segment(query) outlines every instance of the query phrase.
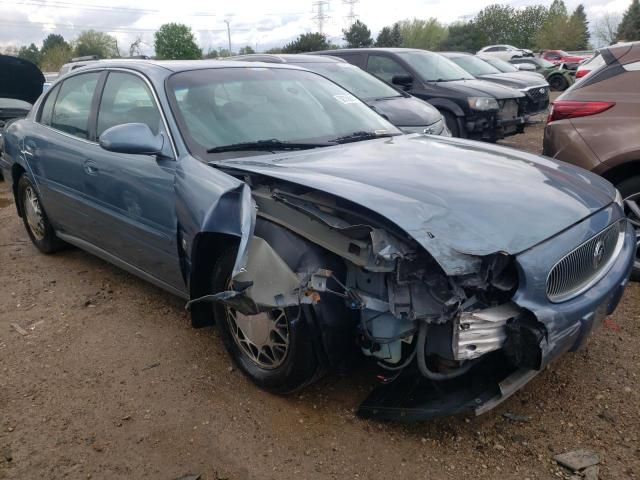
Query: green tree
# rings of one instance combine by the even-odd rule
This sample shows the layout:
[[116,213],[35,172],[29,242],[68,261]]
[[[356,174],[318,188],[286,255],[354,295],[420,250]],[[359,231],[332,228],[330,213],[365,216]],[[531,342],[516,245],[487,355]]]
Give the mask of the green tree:
[[479,12],[474,20],[477,27],[485,36],[488,44],[508,44],[513,43],[517,27],[514,20],[517,16],[514,8],[508,5],[493,4],[486,7]]
[[273,48],[266,50],[266,52],[264,53],[271,54],[278,54],[283,53],[283,48],[281,47],[273,47]]
[[542,5],[532,5],[516,11],[514,19],[514,27],[511,32],[511,37],[507,43],[511,44],[520,48],[534,49],[536,36],[543,27],[548,17],[548,9]]
[[575,50],[586,50],[590,48],[589,39],[590,41],[589,23],[586,16],[585,10],[583,5],[579,4],[571,16],[569,21],[570,25],[570,30],[574,37],[574,44],[571,48]]
[[69,45],[65,42],[63,43],[51,46],[45,50],[41,50],[40,70],[47,72],[54,72],[59,70],[64,64],[69,62],[72,56],[72,51]]
[[159,30],[154,34],[154,47],[157,59],[198,59],[202,58],[202,51],[197,45],[193,34],[191,30],[187,25],[176,23],[168,23],[161,26]]
[[395,22],[392,27],[383,27],[379,33],[376,39],[375,45],[378,47],[402,47],[402,36],[399,23]]
[[474,21],[459,22],[449,25],[447,38],[442,45],[443,50],[456,51],[462,51],[474,53],[487,44],[487,39],[483,32],[479,29]]
[[439,50],[447,36],[447,28],[443,25],[435,18],[431,18],[427,20],[418,19],[399,21],[399,27],[402,38],[402,47],[415,48],[430,50]]
[[43,41],[41,52],[42,56],[50,49],[60,46],[65,47],[70,49],[69,44],[65,41],[63,36],[58,34],[49,34]]
[[247,45],[247,46],[240,48],[239,53],[241,55],[255,54],[256,53],[255,51],[251,46]]
[[618,29],[617,36],[617,41],[633,41],[640,40],[640,4],[639,0],[633,0],[631,4],[624,14]]
[[95,55],[99,58],[110,58],[119,57],[116,38],[106,33],[93,30],[87,30],[80,33],[76,40],[73,42],[74,50],[74,55],[79,57],[84,56]]
[[316,32],[314,33],[307,33],[299,35],[295,40],[285,45],[282,49],[282,53],[301,53],[317,51],[329,49],[331,46],[328,41],[326,35]]
[[554,0],[549,9],[547,17],[542,27],[536,36],[536,46],[540,49],[574,49],[577,41],[578,34],[575,27],[575,24],[571,22],[567,12],[566,6],[562,0]]
[[28,46],[23,46],[19,49],[18,53],[18,57],[28,60],[37,65],[39,65],[40,61],[40,51],[37,46],[33,42]]
[[347,48],[356,48],[369,47],[373,45],[373,39],[371,35],[371,32],[365,24],[359,20],[357,20],[347,29],[343,29],[342,32],[344,36],[343,37],[347,44]]
[[206,59],[215,59],[219,57],[219,54],[217,50],[215,49],[209,48],[209,49],[206,54],[203,55],[203,58]]

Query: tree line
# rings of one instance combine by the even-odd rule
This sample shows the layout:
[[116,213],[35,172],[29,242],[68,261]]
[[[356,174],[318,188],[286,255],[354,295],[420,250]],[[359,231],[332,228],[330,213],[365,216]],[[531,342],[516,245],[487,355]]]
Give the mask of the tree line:
[[[534,5],[519,9],[503,4],[495,4],[482,9],[474,18],[446,26],[434,18],[404,20],[382,28],[374,39],[368,26],[359,20],[343,31],[344,46],[348,48],[376,47],[402,47],[432,50],[450,50],[474,52],[489,44],[510,44],[518,47],[539,50],[545,49],[586,50],[590,48],[591,36],[584,6],[580,3],[572,13],[568,11],[563,0],[553,0],[550,6]],[[93,55],[103,58],[140,55],[142,40],[139,36],[122,52],[115,37],[107,33],[88,30],[80,33],[75,40],[68,42],[60,34],[49,34],[39,47],[33,43],[8,52],[36,63],[44,71],[56,71],[73,57]],[[170,23],[162,25],[154,35],[155,59],[192,59],[224,57],[234,54],[226,49],[210,50],[205,53],[198,45],[190,27],[183,24]],[[600,43],[611,44],[621,40],[630,41],[640,40],[640,0],[634,0],[621,18],[610,14],[602,16],[594,26],[594,34]],[[269,49],[266,53],[297,53],[340,48],[320,32],[303,33],[282,47]],[[245,46],[236,53],[242,54],[255,53],[253,47]]]

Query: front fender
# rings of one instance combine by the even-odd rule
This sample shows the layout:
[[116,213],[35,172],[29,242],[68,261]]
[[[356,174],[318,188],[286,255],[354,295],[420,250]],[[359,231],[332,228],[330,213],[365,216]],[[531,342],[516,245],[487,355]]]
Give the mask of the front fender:
[[243,268],[247,254],[247,247],[255,225],[255,205],[252,198],[249,186],[243,182],[189,156],[181,160],[177,165],[175,178],[176,210],[178,225],[178,241],[184,257],[183,272],[186,281],[190,284],[194,267],[193,262],[196,255],[195,249],[197,236],[204,234],[216,234],[233,239],[238,246],[238,253],[233,274],[237,274]]

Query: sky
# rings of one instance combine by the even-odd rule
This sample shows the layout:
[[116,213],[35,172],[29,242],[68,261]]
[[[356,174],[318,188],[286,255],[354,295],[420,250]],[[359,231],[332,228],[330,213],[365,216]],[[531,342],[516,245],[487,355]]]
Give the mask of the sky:
[[[164,22],[181,22],[190,26],[204,51],[227,47],[227,33],[225,20],[229,21],[233,51],[248,44],[259,51],[282,45],[304,32],[317,31],[317,24],[314,18],[314,0],[236,0],[203,2],[199,0],[138,0],[134,2],[127,0],[0,0],[0,47],[25,45],[33,42],[40,47],[43,37],[50,33],[58,33],[71,40],[83,30],[91,29],[108,32],[116,37],[121,51],[125,52],[137,37],[141,37],[143,54],[153,54],[153,33]],[[446,24],[474,16],[481,8],[494,3],[509,4],[517,8],[540,3],[550,4],[551,0],[438,0],[357,0],[353,6],[355,14],[376,34],[382,27],[407,18],[425,18],[434,17]],[[350,7],[342,0],[328,0],[324,31],[335,43],[341,43],[341,30],[347,26]],[[564,0],[570,12],[579,2],[585,5],[588,19],[592,22],[605,13],[623,13],[632,0]]]

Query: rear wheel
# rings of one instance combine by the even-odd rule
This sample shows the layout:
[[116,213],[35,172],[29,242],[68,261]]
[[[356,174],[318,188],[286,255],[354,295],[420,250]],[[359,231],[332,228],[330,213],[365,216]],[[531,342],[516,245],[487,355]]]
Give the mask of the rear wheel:
[[460,130],[458,122],[457,117],[451,113],[446,111],[440,111],[445,121],[447,127],[451,133],[452,137],[460,137]]
[[625,212],[629,220],[633,225],[636,231],[636,254],[632,276],[633,281],[640,281],[640,176],[636,176],[620,182],[616,185],[624,200]]
[[22,175],[18,182],[17,196],[24,225],[31,240],[36,247],[43,253],[48,254],[59,250],[65,246],[64,242],[57,237],[48,219],[43,207],[38,193],[34,185],[26,175]]
[[[214,315],[225,347],[239,368],[257,385],[269,391],[281,394],[293,392],[307,385],[319,377],[319,364],[308,326],[307,310],[302,307],[281,308],[255,315],[244,315],[229,307],[214,303]],[[235,250],[229,250],[218,260],[213,270],[212,288],[214,292],[228,290],[230,282],[229,273],[232,269],[235,259]]]
[[548,80],[551,89],[557,91],[565,91],[568,87],[568,83],[566,79],[565,79],[563,75],[552,75]]

